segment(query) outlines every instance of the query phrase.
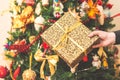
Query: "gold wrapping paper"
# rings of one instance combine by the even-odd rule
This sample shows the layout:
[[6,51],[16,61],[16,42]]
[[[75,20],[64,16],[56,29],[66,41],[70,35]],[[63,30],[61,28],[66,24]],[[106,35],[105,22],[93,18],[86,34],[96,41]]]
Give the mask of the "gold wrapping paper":
[[[90,33],[92,32],[85,26],[75,18],[69,13],[65,13],[59,20],[54,23],[56,24],[54,24],[44,32],[41,36],[50,46],[56,53],[57,51],[57,53],[70,67],[74,67],[82,58],[84,56],[84,52],[87,51],[87,53],[92,49],[90,48],[93,43],[97,41],[98,37],[90,38],[88,36],[89,32]],[[65,36],[64,38],[62,37]]]

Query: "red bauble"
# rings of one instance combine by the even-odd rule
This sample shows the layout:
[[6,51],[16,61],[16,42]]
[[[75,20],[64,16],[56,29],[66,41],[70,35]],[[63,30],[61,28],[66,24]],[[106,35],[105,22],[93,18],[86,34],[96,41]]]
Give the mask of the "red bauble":
[[49,47],[47,43],[43,42],[42,45],[44,49],[48,49]]
[[86,54],[83,58],[83,62],[87,62],[88,60],[88,56]]
[[97,4],[101,6],[103,4],[102,0],[98,0]]
[[0,66],[0,78],[5,78],[8,74],[8,69],[6,67],[2,66]]

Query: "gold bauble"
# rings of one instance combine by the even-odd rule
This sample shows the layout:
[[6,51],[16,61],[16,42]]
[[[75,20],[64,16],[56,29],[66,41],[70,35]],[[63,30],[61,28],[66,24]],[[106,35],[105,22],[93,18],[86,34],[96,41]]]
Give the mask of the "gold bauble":
[[28,69],[24,71],[22,75],[23,80],[35,80],[36,76],[36,75],[35,71],[31,70],[32,69]]

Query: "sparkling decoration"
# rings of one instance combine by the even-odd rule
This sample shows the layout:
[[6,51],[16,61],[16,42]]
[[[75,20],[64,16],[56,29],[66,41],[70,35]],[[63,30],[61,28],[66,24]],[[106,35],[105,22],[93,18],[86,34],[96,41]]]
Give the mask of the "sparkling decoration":
[[8,74],[8,69],[6,67],[2,66],[0,66],[0,78],[5,78]]
[[99,56],[95,55],[93,57],[92,65],[98,69],[101,67],[101,61],[99,60]]
[[28,69],[24,71],[22,75],[23,79],[24,80],[36,80],[35,77],[36,79],[36,75],[35,71],[31,70],[32,69]]

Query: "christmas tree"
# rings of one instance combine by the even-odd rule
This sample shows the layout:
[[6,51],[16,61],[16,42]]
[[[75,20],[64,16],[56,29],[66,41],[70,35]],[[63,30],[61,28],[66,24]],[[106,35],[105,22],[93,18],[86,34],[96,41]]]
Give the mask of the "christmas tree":
[[[69,67],[65,61],[59,57],[59,59],[55,52],[54,52],[46,42],[45,43],[41,37],[41,36],[44,31],[50,27],[66,13],[68,12],[72,13],[75,18],[76,18],[91,30],[104,30],[106,31],[114,26],[115,25],[110,22],[114,19],[110,16],[110,9],[112,8],[112,4],[110,4],[108,0],[11,0],[10,3],[11,4],[10,9],[11,16],[12,22],[11,30],[8,32],[10,36],[11,37],[7,38],[7,42],[5,45],[5,52],[6,58],[10,59],[11,60],[10,71],[6,70],[3,76],[1,77],[7,80],[120,80],[119,75],[119,71],[116,78],[115,74],[116,76],[116,70],[119,65],[114,64],[114,55],[117,54],[117,48],[112,46],[103,48],[104,47],[102,47],[98,49],[93,49],[89,54],[84,56],[82,60],[77,65],[73,67]],[[51,55],[52,59],[49,57]]]

